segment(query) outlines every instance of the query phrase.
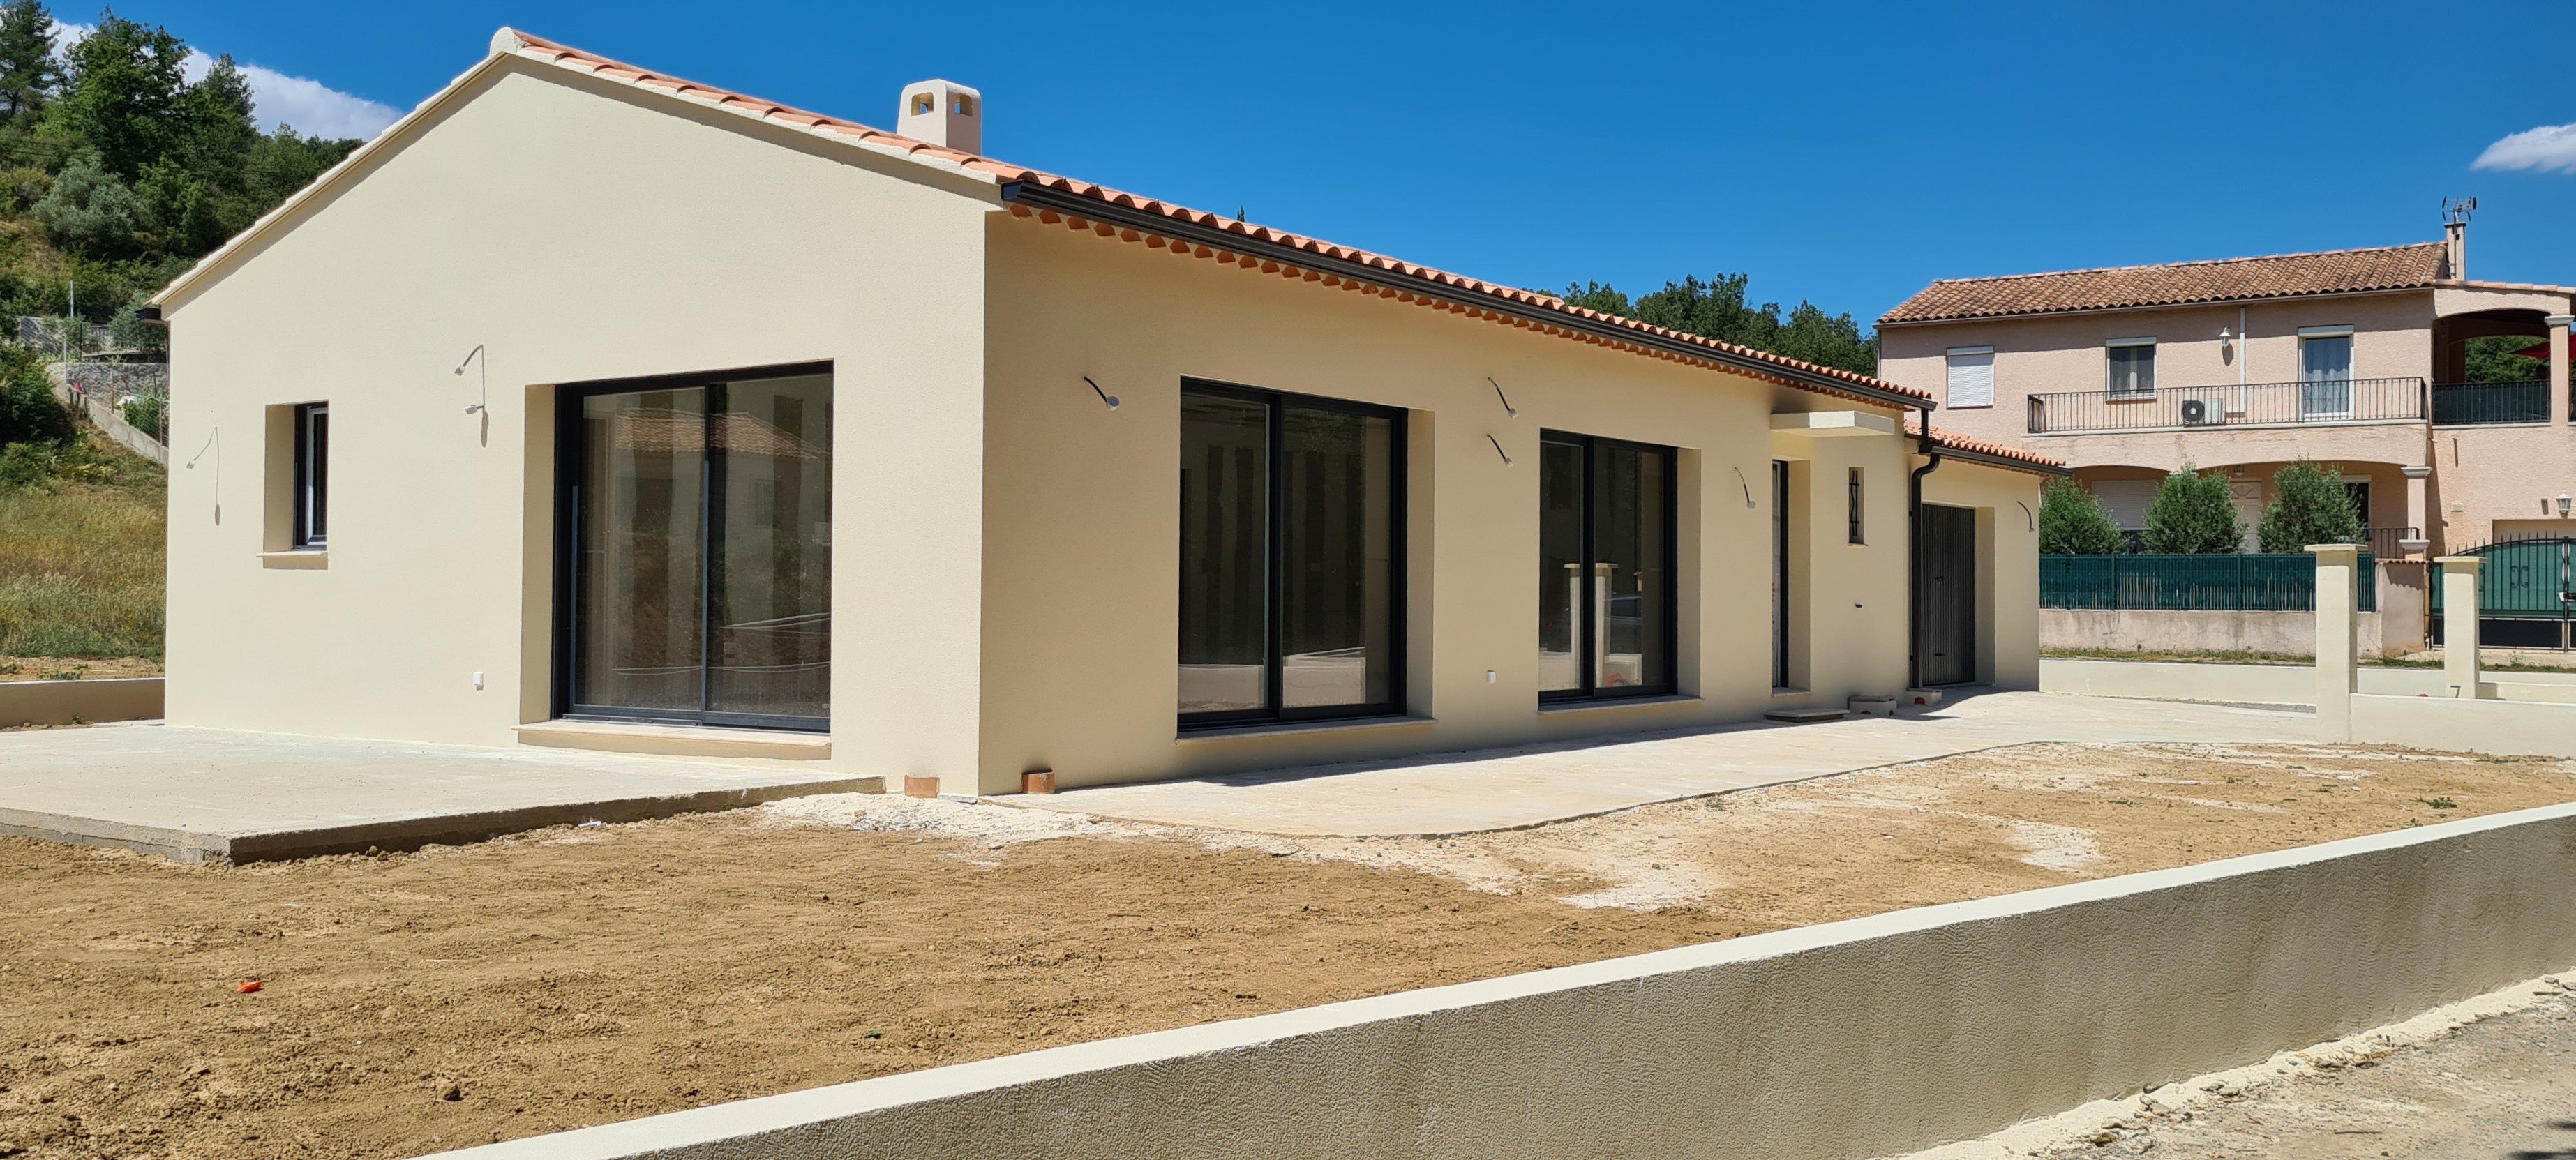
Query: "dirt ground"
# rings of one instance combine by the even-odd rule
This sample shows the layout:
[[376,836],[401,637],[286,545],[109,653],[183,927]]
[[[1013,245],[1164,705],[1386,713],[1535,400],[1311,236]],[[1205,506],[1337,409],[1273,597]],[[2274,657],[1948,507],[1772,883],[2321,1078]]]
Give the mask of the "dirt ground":
[[1138,826],[1010,807],[843,794],[660,822],[558,829],[470,846],[226,868],[0,838],[0,1155],[83,1157],[394,1157],[1072,1042],[1585,961],[1791,926],[2187,863],[2576,798],[2576,768],[2561,763],[2294,747],[2029,747],[1665,805],[1524,831],[1440,840],[1298,840]]
[[97,679],[164,676],[162,661],[138,657],[98,658],[19,657],[0,655],[0,681]]

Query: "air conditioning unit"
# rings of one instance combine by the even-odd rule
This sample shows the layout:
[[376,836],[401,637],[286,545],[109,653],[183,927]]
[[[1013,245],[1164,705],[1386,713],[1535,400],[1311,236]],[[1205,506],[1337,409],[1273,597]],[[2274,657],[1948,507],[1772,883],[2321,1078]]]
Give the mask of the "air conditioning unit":
[[2225,412],[2223,406],[2213,400],[2195,398],[2183,400],[2180,405],[2181,422],[2187,426],[2219,425],[2225,422]]

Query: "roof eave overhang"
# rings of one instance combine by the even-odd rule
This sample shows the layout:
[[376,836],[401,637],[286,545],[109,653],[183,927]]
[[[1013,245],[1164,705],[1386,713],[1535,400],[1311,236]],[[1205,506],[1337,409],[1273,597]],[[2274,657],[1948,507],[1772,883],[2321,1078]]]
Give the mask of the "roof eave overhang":
[[1943,460],[1969,463],[2046,476],[2070,477],[2073,469],[2070,465],[2041,463],[2009,456],[1948,446],[1935,442],[1934,448]]
[[1926,408],[1930,399],[1782,365],[1574,313],[1450,286],[1435,279],[1332,256],[1025,181],[1004,181],[999,188],[1001,200],[1214,249],[1248,256],[1479,311],[1575,331],[1700,362],[1714,363],[1803,389],[1909,409]]

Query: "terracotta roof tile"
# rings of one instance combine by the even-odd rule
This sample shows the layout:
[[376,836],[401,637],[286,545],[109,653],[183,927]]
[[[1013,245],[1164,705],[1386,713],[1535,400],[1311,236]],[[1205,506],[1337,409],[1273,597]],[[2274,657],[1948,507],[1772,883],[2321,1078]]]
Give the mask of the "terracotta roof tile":
[[[1931,431],[1931,440],[1936,447],[2020,461],[2053,474],[2063,472],[2068,466],[2066,461],[2042,455],[2020,448],[1934,427]],[[1909,438],[1920,438],[1923,429],[1919,420],[1909,419],[1904,428]]]
[[1937,281],[1881,317],[1882,324],[2157,306],[2430,287],[2445,278],[2444,244],[2435,242],[2389,247],[2220,260]]
[[[522,46],[516,54],[524,58],[690,96],[816,131],[828,132],[891,151],[936,159],[1007,182],[1025,182],[1313,254],[1421,278],[1464,293],[1602,323],[1668,342],[1676,341],[1808,376],[1840,381],[1875,394],[1929,400],[1929,392],[1854,373],[1572,306],[1550,295],[1492,283],[1302,236],[920,141],[855,122],[783,106],[644,70],[514,30],[508,31]],[[1596,336],[1393,291],[1399,297],[1598,343],[1609,342]],[[1838,393],[1799,378],[1771,377],[1778,384],[1826,394]],[[1250,260],[1202,246],[1189,252],[1232,261]],[[1311,280],[1312,272],[1282,265],[1277,273]],[[1664,358],[1676,357],[1653,347],[1626,348]],[[1760,372],[1713,362],[1724,369],[1766,378]],[[1049,221],[1054,217],[1015,206],[1015,212]],[[1356,284],[1328,275],[1323,283],[1348,287]],[[1067,217],[1065,221],[1087,230],[1096,224]],[[1866,401],[1881,402],[1866,395],[1846,395]],[[1116,236],[1116,231],[1100,225],[1101,232]]]

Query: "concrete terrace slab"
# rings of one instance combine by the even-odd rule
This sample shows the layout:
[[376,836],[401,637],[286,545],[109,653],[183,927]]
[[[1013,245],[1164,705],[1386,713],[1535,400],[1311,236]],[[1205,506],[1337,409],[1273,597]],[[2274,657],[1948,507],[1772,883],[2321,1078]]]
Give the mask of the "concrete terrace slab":
[[363,741],[147,725],[0,733],[0,833],[158,853],[184,862],[259,860],[471,840],[563,823],[632,821],[821,793],[882,791],[882,779],[785,763],[711,762],[623,754]]
[[1656,731],[1618,738],[1455,753],[1004,798],[1008,804],[1157,823],[1303,836],[1426,836],[1519,828],[1651,804],[2025,743],[2312,742],[2314,716],[2299,710],[2004,691],[1967,696],[1925,713],[1791,725],[1762,722],[1708,729]]

